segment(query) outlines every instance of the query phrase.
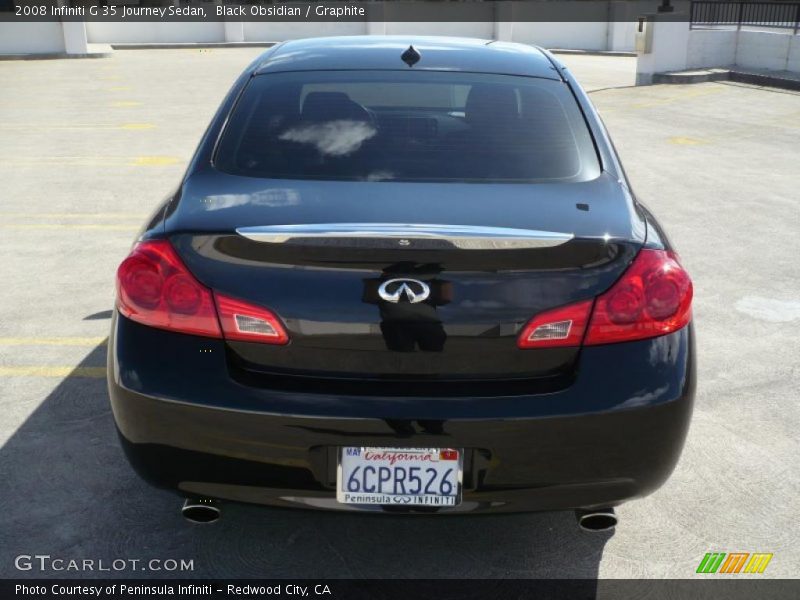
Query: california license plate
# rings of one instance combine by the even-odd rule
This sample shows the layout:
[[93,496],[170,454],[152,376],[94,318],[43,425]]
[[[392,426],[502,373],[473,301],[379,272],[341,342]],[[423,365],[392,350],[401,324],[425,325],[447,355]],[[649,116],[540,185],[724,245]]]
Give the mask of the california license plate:
[[408,506],[454,506],[460,503],[463,465],[463,450],[447,448],[416,448],[342,447],[340,451],[337,473],[337,499],[339,503]]

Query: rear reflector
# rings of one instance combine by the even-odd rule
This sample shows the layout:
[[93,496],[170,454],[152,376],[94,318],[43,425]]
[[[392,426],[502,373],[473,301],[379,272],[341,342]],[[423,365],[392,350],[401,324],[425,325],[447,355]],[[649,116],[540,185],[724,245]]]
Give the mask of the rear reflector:
[[673,332],[685,326],[691,319],[692,284],[688,274],[680,264],[675,253],[661,250],[643,249],[617,282],[594,301],[589,300],[561,307],[541,313],[528,322],[517,339],[519,348],[538,348],[562,346],[597,345],[651,338]]
[[288,343],[289,339],[285,329],[276,315],[267,309],[215,292],[214,296],[216,303],[224,337],[229,340],[250,341],[282,345]]
[[267,309],[214,292],[199,282],[183,263],[170,243],[165,240],[151,240],[138,243],[117,270],[117,306],[120,313],[134,321],[157,328],[200,336],[274,344],[287,344],[289,339],[285,329],[276,315]]
[[582,342],[589,318],[593,300],[588,300],[540,313],[530,321],[529,321],[518,338],[518,348],[536,348],[574,346],[580,346]]

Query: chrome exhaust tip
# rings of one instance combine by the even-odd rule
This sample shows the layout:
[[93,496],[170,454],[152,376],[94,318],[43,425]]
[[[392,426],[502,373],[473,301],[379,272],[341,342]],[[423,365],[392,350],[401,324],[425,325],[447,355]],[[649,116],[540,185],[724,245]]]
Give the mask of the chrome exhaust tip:
[[596,532],[611,531],[617,526],[617,517],[613,508],[598,508],[600,509],[581,510],[575,512],[579,527],[585,531]]
[[221,509],[217,501],[211,499],[195,498],[187,498],[182,506],[181,513],[186,520],[192,523],[204,524],[216,522],[221,516]]

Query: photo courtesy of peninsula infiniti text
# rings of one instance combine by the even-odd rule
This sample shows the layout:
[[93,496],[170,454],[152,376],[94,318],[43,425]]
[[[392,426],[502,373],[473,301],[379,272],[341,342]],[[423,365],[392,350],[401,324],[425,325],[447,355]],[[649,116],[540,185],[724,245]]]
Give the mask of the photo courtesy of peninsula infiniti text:
[[691,280],[657,220],[635,197],[600,117],[571,73],[544,49],[520,44],[445,37],[365,36],[299,40],[278,44],[260,55],[237,79],[202,138],[183,178],[147,222],[117,272],[117,297],[109,343],[108,391],[126,457],[141,477],[186,499],[183,514],[192,521],[214,521],[226,501],[287,507],[409,514],[572,510],[585,530],[614,527],[614,506],[653,492],[668,478],[679,458],[689,426],[696,384]]

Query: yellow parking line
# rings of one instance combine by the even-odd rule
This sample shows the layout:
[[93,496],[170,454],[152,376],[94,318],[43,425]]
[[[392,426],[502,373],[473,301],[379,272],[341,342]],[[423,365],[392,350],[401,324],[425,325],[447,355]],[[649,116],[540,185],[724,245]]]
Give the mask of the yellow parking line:
[[108,91],[114,92],[129,91],[132,89],[130,86],[116,86],[108,89]]
[[137,231],[140,227],[136,225],[100,224],[82,224],[70,223],[68,224],[1,224],[0,228],[6,229],[25,230],[37,230],[41,229],[45,230],[62,229],[91,230]]
[[673,136],[668,139],[669,143],[677,145],[701,145],[709,143],[707,140],[696,138],[680,136]]
[[133,166],[160,166],[176,164],[180,162],[178,158],[167,156],[139,156],[132,162]]
[[107,345],[107,337],[0,337],[0,346],[88,346]]
[[49,377],[71,377],[102,378],[106,378],[106,367],[100,367],[42,366],[14,366],[12,367],[0,367],[0,376],[26,376]]

